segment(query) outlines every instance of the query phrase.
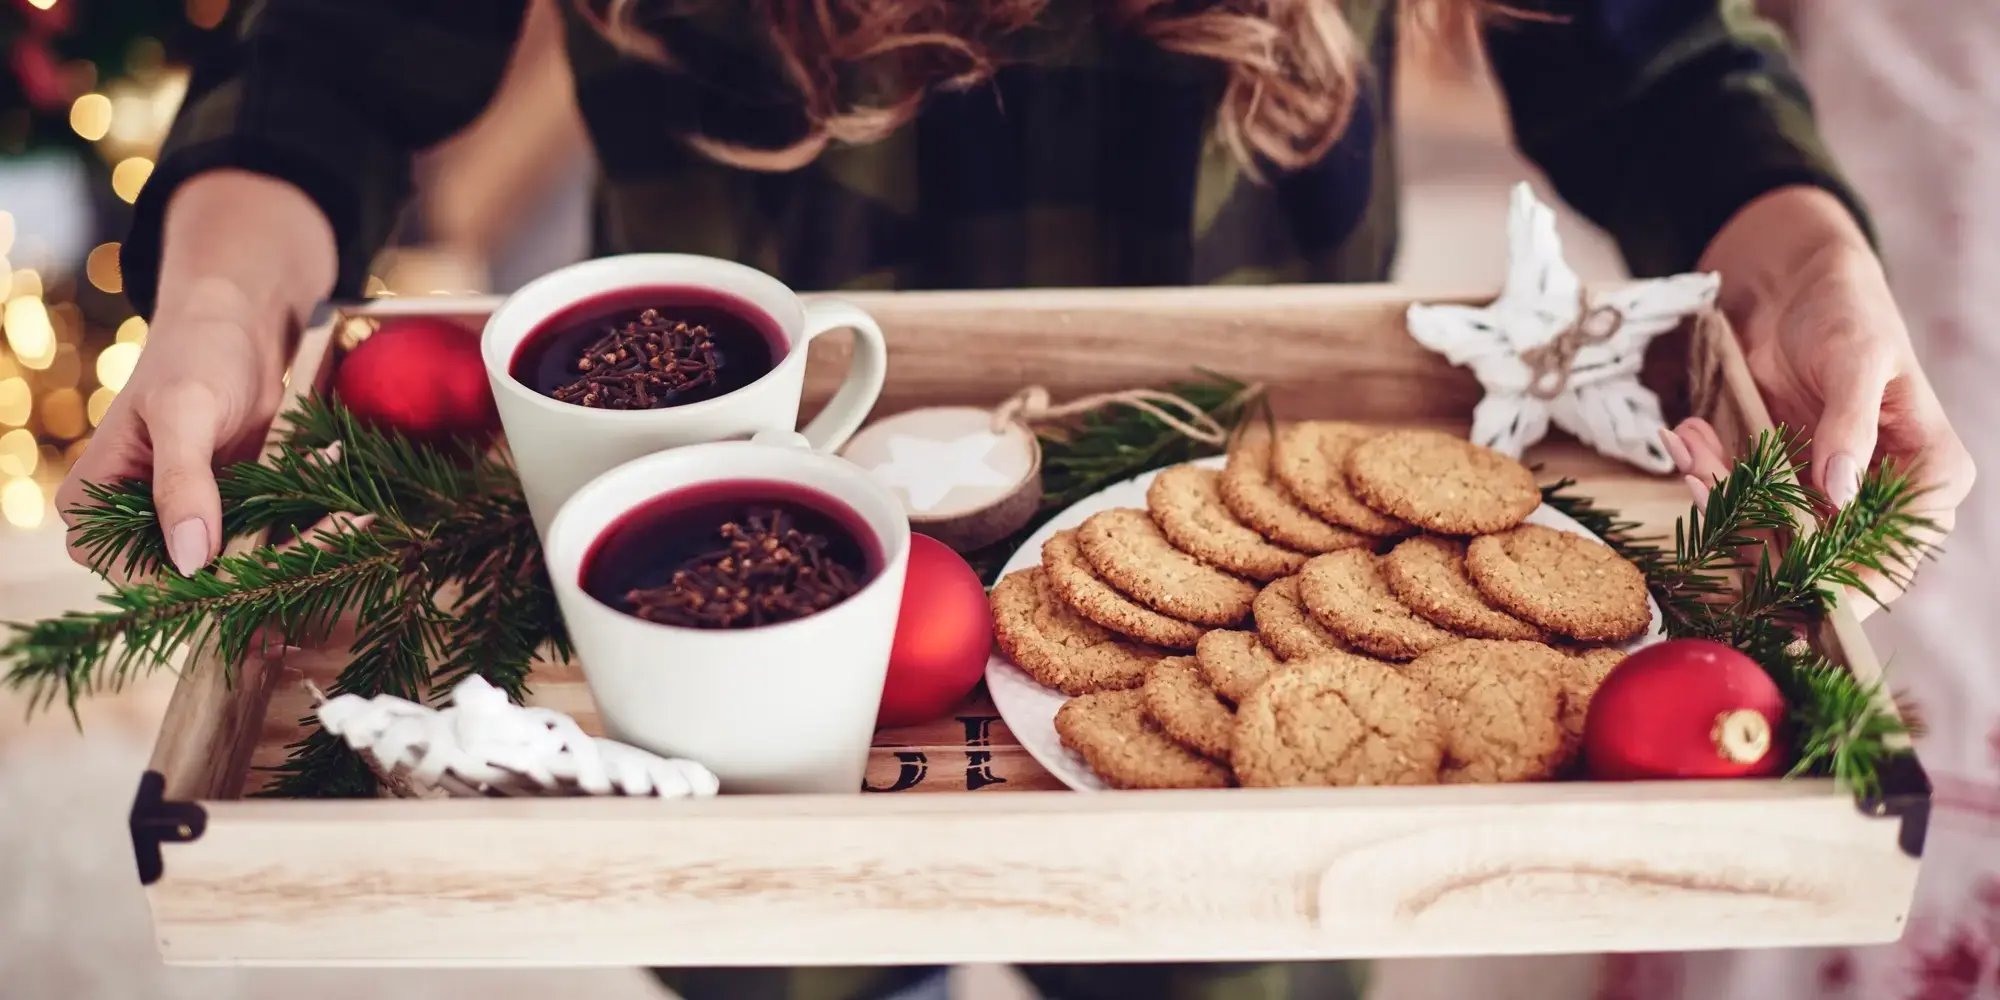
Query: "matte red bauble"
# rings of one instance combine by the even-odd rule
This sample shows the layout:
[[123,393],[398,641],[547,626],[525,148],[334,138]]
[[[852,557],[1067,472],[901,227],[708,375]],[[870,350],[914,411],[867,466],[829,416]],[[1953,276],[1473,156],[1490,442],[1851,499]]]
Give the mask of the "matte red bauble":
[[936,539],[913,534],[906,581],[878,719],[878,727],[904,726],[931,720],[951,712],[980,681],[993,643],[991,615],[985,590],[975,571],[955,552]]
[[453,439],[489,440],[498,429],[497,412],[481,357],[479,333],[447,320],[427,316],[387,320],[343,359],[335,378],[335,393],[341,403],[363,422],[438,445]]
[[1771,775],[1780,772],[1788,757],[1778,737],[1786,708],[1777,686],[1754,660],[1727,645],[1704,640],[1682,639],[1660,643],[1635,652],[1612,670],[1594,695],[1587,715],[1584,738],[1586,769],[1593,778],[1612,780],[1679,778],[1724,778]]

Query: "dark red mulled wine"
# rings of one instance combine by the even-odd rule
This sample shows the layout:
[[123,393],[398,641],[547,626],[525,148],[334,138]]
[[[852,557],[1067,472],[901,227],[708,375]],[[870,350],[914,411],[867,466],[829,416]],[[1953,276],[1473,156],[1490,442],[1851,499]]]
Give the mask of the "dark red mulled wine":
[[649,409],[676,406],[712,399],[743,388],[770,372],[785,355],[784,338],[775,320],[749,302],[715,290],[691,287],[645,287],[618,291],[585,299],[547,318],[525,337],[510,362],[510,372],[517,381],[543,395],[580,406],[611,409]]
[[580,575],[583,590],[612,608],[661,624],[698,628],[748,628],[800,618],[834,606],[855,594],[882,569],[883,552],[859,514],[832,496],[798,485],[766,480],[730,480],[703,484],[663,494],[622,515],[601,533],[585,555]]

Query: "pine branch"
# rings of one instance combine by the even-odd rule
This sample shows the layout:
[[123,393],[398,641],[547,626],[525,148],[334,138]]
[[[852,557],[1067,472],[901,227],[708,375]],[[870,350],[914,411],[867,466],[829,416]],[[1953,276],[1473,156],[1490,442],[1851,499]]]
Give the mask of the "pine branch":
[[1826,774],[1864,798],[1878,793],[1881,768],[1896,752],[1893,742],[1916,734],[1914,729],[1881,705],[1881,681],[1865,685],[1847,670],[1810,651],[1795,648],[1789,652],[1782,668],[1774,673],[1789,708],[1797,754],[1791,774]]

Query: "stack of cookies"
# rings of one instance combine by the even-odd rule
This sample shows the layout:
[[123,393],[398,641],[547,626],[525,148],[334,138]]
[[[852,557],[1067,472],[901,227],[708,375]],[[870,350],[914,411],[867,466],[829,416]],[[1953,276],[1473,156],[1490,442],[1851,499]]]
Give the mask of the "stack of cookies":
[[1651,621],[1643,575],[1631,563],[1589,538],[1523,522],[1541,503],[1534,476],[1517,461],[1445,433],[1334,422],[1250,428],[1232,448],[1224,471],[1186,464],[1161,471],[1147,492],[1147,509],[1106,509],[1045,544],[1040,566],[1008,575],[991,592],[997,638],[1007,655],[1038,682],[1072,696],[1055,718],[1059,735],[1107,784],[1123,788],[1413,784],[1539,780],[1561,775],[1576,755],[1590,695],[1623,654],[1610,646],[1642,635]]

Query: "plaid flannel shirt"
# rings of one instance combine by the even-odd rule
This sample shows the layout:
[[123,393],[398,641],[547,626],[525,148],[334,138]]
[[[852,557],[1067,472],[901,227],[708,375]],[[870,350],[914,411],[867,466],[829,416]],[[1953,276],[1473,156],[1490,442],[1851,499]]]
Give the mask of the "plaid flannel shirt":
[[[932,94],[914,122],[873,145],[832,147],[803,169],[767,174],[712,163],[681,140],[690,131],[747,144],[779,145],[800,136],[804,118],[742,3],[661,22],[681,65],[671,70],[621,57],[563,0],[578,103],[597,154],[596,251],[689,251],[743,261],[803,289],[978,287],[1383,280],[1397,244],[1397,167],[1390,98],[1397,25],[1394,0],[1347,0],[1350,23],[1371,59],[1349,129],[1318,165],[1255,182],[1213,137],[1222,74],[1213,63],[1170,54],[1095,17],[1091,0],[1055,0],[1044,23],[1019,35],[995,80],[965,92]],[[1488,27],[1485,40],[1521,145],[1569,202],[1614,235],[1637,274],[1687,269],[1728,216],[1758,194],[1790,183],[1826,187],[1860,211],[1821,145],[1808,101],[1774,30],[1738,0],[1569,0],[1559,20],[1504,20]],[[122,255],[127,288],[146,312],[156,291],[163,212],[176,186],[203,170],[232,166],[274,175],[298,186],[327,214],[340,247],[339,296],[356,295],[409,193],[412,155],[467,125],[491,99],[522,23],[524,0],[259,0],[224,58],[199,67],[151,182],[144,187]]]

